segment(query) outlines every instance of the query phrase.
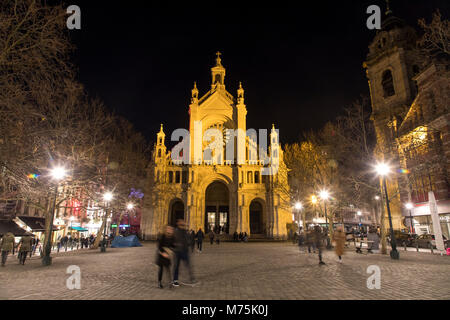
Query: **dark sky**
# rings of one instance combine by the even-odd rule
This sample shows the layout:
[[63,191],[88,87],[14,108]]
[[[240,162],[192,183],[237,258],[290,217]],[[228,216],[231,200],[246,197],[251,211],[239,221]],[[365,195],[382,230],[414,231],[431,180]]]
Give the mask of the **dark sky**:
[[[193,81],[197,81],[201,97],[210,87],[210,68],[214,65],[216,51],[222,51],[222,62],[227,72],[225,81],[228,91],[235,96],[238,84],[241,80],[245,89],[248,128],[270,128],[273,122],[280,130],[281,142],[292,142],[298,139],[301,131],[320,128],[325,122],[333,119],[362,94],[368,95],[368,88],[362,64],[367,53],[367,46],[376,31],[366,29],[366,8],[371,4],[378,4],[385,11],[385,1],[296,1],[295,5],[275,1],[254,3],[222,1],[211,1],[207,3],[185,2],[167,2],[166,6],[153,5],[151,1],[73,1],[69,3],[79,5],[82,13],[82,29],[70,31],[77,48],[74,58],[82,81],[91,95],[100,97],[110,109],[128,118],[153,143],[160,123],[164,123],[167,136],[176,128],[188,128],[188,108]],[[436,7],[447,15],[449,7],[447,0],[391,0],[391,7],[396,15],[415,25],[419,17],[429,18]]]

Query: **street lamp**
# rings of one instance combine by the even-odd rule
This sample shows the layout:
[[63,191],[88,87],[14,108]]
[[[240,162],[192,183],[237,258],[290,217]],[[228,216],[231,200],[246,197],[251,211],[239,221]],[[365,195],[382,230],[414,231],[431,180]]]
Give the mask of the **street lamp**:
[[411,215],[412,210],[414,207],[414,205],[410,202],[409,202],[405,204],[406,209],[410,210],[409,211],[410,225],[410,230],[411,234],[414,233],[413,223],[412,214]]
[[362,217],[362,213],[359,209],[357,212],[357,214],[359,218],[359,230],[361,234]]
[[[302,210],[303,206],[301,202],[296,202],[295,207],[296,211],[297,211],[298,227],[298,235],[300,232],[300,223],[299,225],[300,217],[300,211]],[[305,229],[305,221],[303,221],[303,226]]]
[[399,253],[397,250],[397,246],[393,228],[391,215],[388,195],[387,190],[386,181],[386,177],[389,173],[390,171],[390,167],[385,163],[378,163],[375,167],[377,174],[381,177],[384,191],[386,200],[386,206],[388,213],[389,224],[390,226],[391,245],[392,251],[391,249],[390,255],[392,259],[399,259]]
[[[108,191],[103,196],[103,198],[106,204],[105,215],[109,214],[108,213],[109,202],[113,199],[113,195],[112,193]],[[102,252],[106,252],[106,226],[107,222],[106,220],[104,224],[103,237],[102,244],[100,250]]]
[[53,223],[54,217],[56,213],[56,202],[59,184],[59,183],[66,175],[66,171],[64,167],[59,166],[51,169],[50,172],[50,176],[54,182],[54,187],[55,191],[54,192],[53,211],[50,217],[49,226],[49,238],[46,244],[44,255],[42,260],[42,264],[46,266],[51,265],[52,261],[51,252],[52,241],[53,235]]
[[322,200],[323,200],[324,206],[324,210],[326,222],[327,234],[327,249],[329,249],[331,248],[331,244],[329,234],[330,231],[329,230],[327,212],[326,201],[330,196],[329,191],[324,189],[320,191],[319,195]]

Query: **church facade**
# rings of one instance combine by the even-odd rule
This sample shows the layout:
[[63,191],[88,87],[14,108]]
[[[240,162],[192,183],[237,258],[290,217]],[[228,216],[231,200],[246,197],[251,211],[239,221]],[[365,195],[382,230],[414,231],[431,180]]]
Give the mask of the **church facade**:
[[[165,142],[166,136],[162,125],[158,133],[147,180],[147,189],[141,225],[143,239],[154,239],[166,224],[175,224],[177,219],[184,219],[189,229],[220,232],[224,238],[231,237],[235,233],[246,232],[251,237],[282,239],[287,238],[287,224],[292,223],[292,214],[290,206],[286,168],[283,161],[283,152],[279,144],[278,131],[274,127],[265,135],[257,137],[258,130],[247,130],[246,123],[247,110],[244,100],[244,90],[240,83],[236,98],[226,90],[225,81],[226,70],[221,62],[220,53],[217,53],[216,64],[211,69],[211,89],[200,98],[196,83],[193,88],[189,109],[190,119],[188,137],[183,140],[185,148],[168,150]],[[262,142],[270,137],[270,143]]]

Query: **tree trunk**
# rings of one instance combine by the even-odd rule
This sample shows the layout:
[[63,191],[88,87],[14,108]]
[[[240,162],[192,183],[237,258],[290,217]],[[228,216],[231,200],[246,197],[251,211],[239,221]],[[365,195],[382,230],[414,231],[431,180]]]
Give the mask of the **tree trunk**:
[[116,232],[115,231],[115,236],[119,236],[120,228],[120,223],[122,219],[123,215],[123,213],[121,213],[117,223]]
[[99,245],[103,238],[103,231],[105,227],[105,225],[107,221],[107,215],[106,213],[103,219],[102,224],[97,234],[97,236],[92,247],[93,249],[97,249]]

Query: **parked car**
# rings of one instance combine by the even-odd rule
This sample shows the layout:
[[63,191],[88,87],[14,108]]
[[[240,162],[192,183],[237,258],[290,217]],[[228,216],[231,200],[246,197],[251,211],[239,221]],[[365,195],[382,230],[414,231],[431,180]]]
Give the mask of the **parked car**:
[[[418,247],[423,248],[432,248],[430,247],[436,248],[436,245],[435,236],[431,234],[423,234],[416,238],[414,244],[415,246],[417,242]],[[443,234],[444,246],[446,248],[448,248],[450,244],[450,240],[448,240]]]
[[[394,230],[394,234],[396,241],[397,245],[402,246],[414,246],[415,244],[415,240],[418,236],[415,234],[410,233],[403,231],[398,230]],[[391,241],[391,237],[390,232],[388,232],[387,237],[388,242],[390,243]]]

